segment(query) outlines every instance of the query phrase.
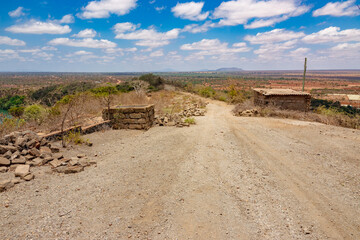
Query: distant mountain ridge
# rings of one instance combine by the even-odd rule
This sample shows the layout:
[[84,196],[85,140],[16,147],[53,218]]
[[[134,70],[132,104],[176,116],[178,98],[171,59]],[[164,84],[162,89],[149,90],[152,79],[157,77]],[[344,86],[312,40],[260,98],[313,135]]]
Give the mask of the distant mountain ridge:
[[244,70],[241,68],[231,67],[233,68],[220,68],[214,71],[219,72],[239,72]]

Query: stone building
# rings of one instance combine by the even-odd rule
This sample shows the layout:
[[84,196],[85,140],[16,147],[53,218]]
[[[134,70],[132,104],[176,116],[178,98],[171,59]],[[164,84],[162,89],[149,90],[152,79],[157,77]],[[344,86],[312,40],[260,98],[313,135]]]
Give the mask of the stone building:
[[254,104],[261,106],[273,106],[277,107],[281,109],[285,109],[303,111],[308,111],[310,108],[311,94],[304,92],[295,91],[291,89],[272,89],[256,88],[253,89],[254,93]]
[[116,129],[143,129],[147,130],[153,125],[154,121],[155,114],[154,105],[138,105],[136,106],[119,106],[111,108],[109,113],[108,109],[104,109],[102,113],[104,120],[110,120],[112,127]]

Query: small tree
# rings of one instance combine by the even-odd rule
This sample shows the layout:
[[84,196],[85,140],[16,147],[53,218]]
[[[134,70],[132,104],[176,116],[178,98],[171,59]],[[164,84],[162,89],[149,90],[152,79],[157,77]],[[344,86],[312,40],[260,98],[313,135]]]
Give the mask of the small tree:
[[116,87],[109,84],[108,86],[104,86],[93,89],[90,91],[97,97],[99,97],[106,106],[108,111],[107,120],[109,120],[110,116],[110,108],[113,101],[114,95],[119,93],[118,89]]
[[65,123],[68,116],[70,112],[74,107],[76,105],[77,95],[65,95],[57,104],[58,106],[63,108],[64,109],[62,117],[61,126],[61,134],[62,146],[65,147],[66,147],[65,135],[64,130]]
[[143,95],[143,94],[148,88],[149,87],[149,83],[141,80],[133,80],[135,81],[131,81],[130,84],[134,89],[137,95],[139,96]]

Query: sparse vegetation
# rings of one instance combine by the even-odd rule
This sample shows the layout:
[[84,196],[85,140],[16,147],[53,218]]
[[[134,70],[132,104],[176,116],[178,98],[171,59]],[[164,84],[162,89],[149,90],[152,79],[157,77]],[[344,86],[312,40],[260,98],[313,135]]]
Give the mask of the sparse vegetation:
[[183,121],[186,123],[190,124],[191,125],[195,125],[196,123],[196,122],[195,118],[191,117],[187,118]]

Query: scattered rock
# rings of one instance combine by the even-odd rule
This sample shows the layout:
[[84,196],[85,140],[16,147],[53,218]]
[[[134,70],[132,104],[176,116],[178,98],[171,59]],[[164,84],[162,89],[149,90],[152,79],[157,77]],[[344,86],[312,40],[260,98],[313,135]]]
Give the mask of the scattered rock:
[[0,166],[9,166],[10,164],[10,160],[6,158],[2,157],[0,157]]
[[84,154],[78,154],[77,157],[79,158],[83,158],[87,156]]
[[0,173],[4,173],[7,172],[8,168],[3,166],[4,167],[0,167]]
[[0,182],[0,192],[2,192],[14,186],[14,183],[10,180],[4,180]]
[[62,161],[56,159],[52,161],[49,163],[53,168],[55,168],[61,165],[62,163]]
[[29,181],[35,178],[35,175],[32,173],[30,173],[28,174],[22,178],[26,181]]
[[68,166],[67,169],[65,169],[64,173],[67,174],[76,173],[80,172],[84,170],[84,167],[79,165],[75,166]]
[[41,156],[40,155],[40,151],[38,149],[34,148],[33,148],[29,150],[29,153],[34,156],[37,157]]
[[28,165],[20,165],[16,167],[15,172],[15,176],[18,176],[23,178],[24,177],[31,172],[29,172],[30,170],[30,166]]
[[20,156],[17,158],[12,160],[11,163],[14,164],[25,164],[26,162],[26,158],[22,156]]

